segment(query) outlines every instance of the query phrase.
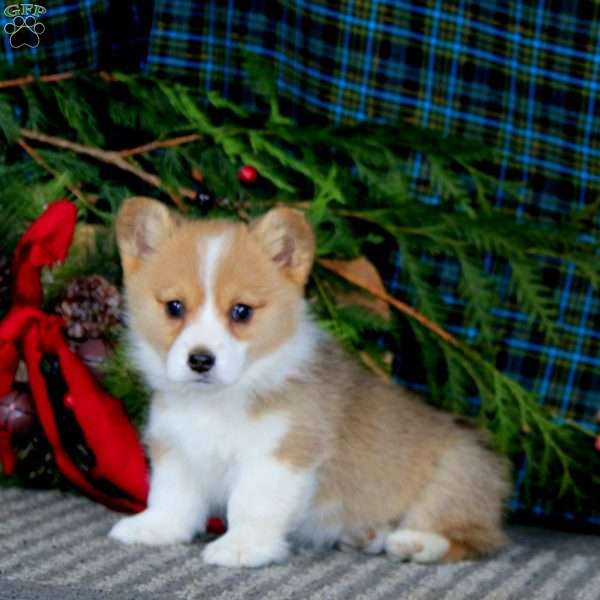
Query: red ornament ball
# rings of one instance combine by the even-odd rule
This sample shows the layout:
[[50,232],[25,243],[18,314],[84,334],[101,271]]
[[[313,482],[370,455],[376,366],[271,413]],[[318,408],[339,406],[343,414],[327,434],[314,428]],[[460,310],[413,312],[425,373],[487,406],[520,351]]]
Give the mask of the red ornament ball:
[[206,532],[217,535],[221,535],[226,532],[226,528],[225,524],[222,519],[213,517],[208,519],[206,525]]
[[238,177],[240,181],[244,184],[251,184],[255,183],[258,177],[258,173],[256,169],[249,165],[245,165],[240,168],[238,173]]
[[0,398],[0,430],[16,435],[20,435],[28,433],[34,429],[37,419],[32,398],[28,392],[23,390],[13,390]]

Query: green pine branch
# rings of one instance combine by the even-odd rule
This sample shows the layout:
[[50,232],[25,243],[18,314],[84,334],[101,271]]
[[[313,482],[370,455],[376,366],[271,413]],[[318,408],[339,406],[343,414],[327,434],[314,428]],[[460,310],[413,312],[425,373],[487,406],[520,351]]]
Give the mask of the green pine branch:
[[[560,346],[564,341],[557,331],[554,291],[541,279],[541,261],[572,264],[579,275],[598,287],[600,280],[596,204],[566,216],[559,225],[525,217],[518,223],[510,212],[493,208],[493,199],[501,184],[507,194],[519,195],[519,186],[498,182],[483,161],[493,161],[494,151],[466,140],[446,137],[408,125],[298,126],[281,112],[269,66],[259,61],[248,60],[248,74],[254,78],[259,112],[210,93],[203,104],[185,87],[143,76],[114,74],[110,81],[92,74],[53,84],[32,85],[0,92],[0,180],[6,182],[0,190],[0,253],[9,254],[25,226],[55,197],[68,196],[78,205],[80,222],[109,228],[123,199],[134,194],[152,195],[169,203],[180,188],[193,188],[192,169],[200,169],[218,201],[210,216],[247,219],[282,201],[305,211],[316,231],[318,257],[347,258],[400,251],[402,280],[408,290],[404,298],[442,329],[454,313],[441,298],[431,257],[454,259],[459,281],[456,292],[464,307],[463,323],[479,332],[474,342],[451,344],[419,322],[409,319],[424,366],[430,399],[438,406],[459,412],[470,412],[469,398],[480,397],[479,420],[493,433],[498,447],[516,460],[525,459],[530,468],[525,484],[533,495],[552,484],[560,494],[557,504],[574,499],[585,504],[597,455],[593,450],[590,432],[569,421],[559,420],[538,402],[535,393],[500,371],[494,362],[503,334],[493,312],[507,300],[500,297],[493,277],[484,271],[483,258],[490,253],[509,265],[513,297],[546,343]],[[360,305],[340,302],[340,279],[326,270],[316,268],[308,291],[317,320],[350,348],[370,355],[376,365],[385,365],[384,350],[372,339],[383,333],[392,340],[402,313],[386,323]],[[29,140],[49,168],[32,161],[17,142],[24,127],[90,146],[116,150],[190,133],[202,134],[199,140],[184,146],[157,149],[125,160],[161,179],[162,187],[154,186],[134,175],[87,155]],[[65,282],[81,273],[99,271],[114,281],[120,279],[113,247],[74,256],[46,281],[49,298],[57,296]],[[146,395],[120,348],[108,365],[104,385],[123,400],[137,421],[145,408]],[[439,205],[424,204],[408,177],[410,156],[421,153],[430,189],[439,194]],[[235,176],[242,163],[256,166],[261,179],[255,187],[243,187]],[[188,203],[190,216],[201,216],[194,203]]]

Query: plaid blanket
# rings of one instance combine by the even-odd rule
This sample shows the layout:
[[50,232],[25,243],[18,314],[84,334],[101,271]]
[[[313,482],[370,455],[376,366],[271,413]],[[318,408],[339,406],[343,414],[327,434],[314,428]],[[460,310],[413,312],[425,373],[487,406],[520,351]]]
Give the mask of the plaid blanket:
[[[105,0],[46,1],[47,13],[37,19],[46,26],[36,47],[11,48],[10,35],[2,35],[2,60],[11,63],[27,55],[39,74],[82,68],[133,68],[183,81],[199,91],[216,90],[233,100],[252,102],[242,67],[244,52],[268,57],[277,68],[279,92],[285,109],[301,119],[318,115],[336,123],[403,120],[486,143],[499,150],[495,169],[499,180],[522,183],[519,202],[498,189],[496,204],[514,212],[517,219],[524,214],[557,221],[564,212],[594,201],[600,190],[600,3],[589,0],[546,2],[471,0],[236,0],[220,1],[162,0],[121,3]],[[528,318],[505,290],[505,303],[495,310],[503,336],[500,367],[533,391],[555,412],[593,428],[600,403],[600,296],[568,265],[549,265],[544,270],[556,291],[560,345],[541,345]],[[456,306],[457,266],[450,261],[440,260],[438,286],[446,304]],[[388,287],[400,296],[410,293],[401,282],[402,256],[390,256]],[[395,364],[398,377],[418,389],[423,385],[414,367],[400,351]],[[415,187],[435,203],[435,191],[424,186],[424,162],[416,155],[411,168]],[[506,282],[506,268],[489,256],[486,268],[502,282]],[[458,320],[448,326],[466,338],[474,334]],[[513,509],[524,508],[516,492]],[[600,515],[588,515],[588,521],[600,522]],[[534,513],[541,511],[540,505],[529,506]]]

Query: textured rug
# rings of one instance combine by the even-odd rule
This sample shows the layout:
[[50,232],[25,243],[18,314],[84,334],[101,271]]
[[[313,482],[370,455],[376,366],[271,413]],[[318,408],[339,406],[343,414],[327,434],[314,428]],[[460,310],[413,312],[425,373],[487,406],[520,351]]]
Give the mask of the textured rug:
[[565,534],[540,529],[519,527],[510,529],[512,544],[496,556],[482,561],[440,566],[425,566],[403,563],[386,558],[334,551],[323,553],[303,551],[295,555],[287,564],[254,570],[217,568],[203,565],[200,555],[202,542],[161,548],[127,547],[107,539],[106,533],[119,516],[84,498],[53,492],[38,492],[0,488],[0,600],[92,600],[110,598],[121,600],[171,599],[252,600],[358,599],[363,600],[510,600],[600,600],[600,537]]

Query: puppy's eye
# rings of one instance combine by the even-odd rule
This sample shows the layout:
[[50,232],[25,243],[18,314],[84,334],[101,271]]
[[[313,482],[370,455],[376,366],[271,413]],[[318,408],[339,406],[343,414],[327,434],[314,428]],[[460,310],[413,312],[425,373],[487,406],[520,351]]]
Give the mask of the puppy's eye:
[[167,315],[172,318],[176,319],[180,319],[184,317],[185,313],[185,306],[183,302],[178,300],[168,301],[165,305],[165,310]]
[[253,309],[249,306],[244,304],[238,303],[233,306],[230,311],[230,317],[232,321],[241,323],[249,321],[253,313]]

